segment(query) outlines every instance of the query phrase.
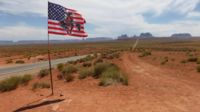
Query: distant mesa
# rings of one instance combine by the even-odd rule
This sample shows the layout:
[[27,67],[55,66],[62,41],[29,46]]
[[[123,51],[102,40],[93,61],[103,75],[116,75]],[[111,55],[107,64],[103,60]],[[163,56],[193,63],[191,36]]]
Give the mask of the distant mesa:
[[13,41],[0,41],[0,45],[8,45],[13,44]]
[[154,37],[151,33],[147,32],[145,33],[141,33],[139,37],[142,38],[153,38]]
[[172,34],[171,37],[178,38],[191,38],[193,36],[189,33],[175,33],[177,34]]
[[119,38],[116,39],[121,40],[126,40],[140,38],[154,38],[154,37],[151,33],[147,32],[145,33],[141,33],[140,36],[134,35],[135,36],[130,36],[130,38],[127,34],[123,34],[117,37]]
[[129,38],[127,34],[122,34],[124,35],[118,36],[118,40],[125,40],[129,39]]

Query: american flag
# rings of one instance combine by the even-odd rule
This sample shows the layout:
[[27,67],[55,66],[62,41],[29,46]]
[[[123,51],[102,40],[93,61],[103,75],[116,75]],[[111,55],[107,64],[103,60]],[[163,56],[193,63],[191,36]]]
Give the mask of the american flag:
[[86,32],[84,30],[84,25],[86,22],[84,18],[83,18],[81,14],[80,14],[75,10],[66,8],[60,5],[49,2],[48,3],[48,34],[64,35],[80,37],[86,37],[88,36]]

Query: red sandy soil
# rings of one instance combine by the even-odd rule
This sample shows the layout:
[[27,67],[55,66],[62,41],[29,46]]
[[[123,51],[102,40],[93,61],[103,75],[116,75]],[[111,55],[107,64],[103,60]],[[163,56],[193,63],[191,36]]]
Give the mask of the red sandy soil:
[[[98,86],[98,80],[91,78],[92,77],[82,80],[76,78],[73,82],[67,83],[56,79],[57,70],[54,71],[55,95],[52,97],[46,97],[51,91],[46,89],[36,90],[34,93],[31,89],[31,84],[39,80],[35,78],[28,86],[24,87],[19,87],[17,90],[5,93],[0,93],[0,112],[9,112],[38,100],[41,99],[46,100],[62,98],[65,98],[65,101],[58,103],[48,105],[25,111],[28,112],[200,112],[200,75],[196,74],[184,73],[185,71],[181,69],[173,69],[159,65],[155,65],[148,61],[149,59],[138,58],[136,54],[125,53],[119,60],[115,61],[129,77],[129,86],[116,85],[107,87],[102,87]],[[47,81],[48,78],[46,78],[42,81]],[[191,75],[192,77],[188,78],[186,77]],[[183,76],[182,74],[188,74]],[[59,96],[61,94],[64,96]]]
[[[185,77],[186,79],[191,78],[193,79],[191,80],[195,80],[199,81],[200,79],[199,79],[200,77],[196,77],[200,75],[195,68],[199,65],[194,62],[181,63],[182,60],[186,60],[190,57],[184,52],[152,52],[152,54],[153,55],[142,58],[142,60],[151,64],[158,67],[158,66],[162,69],[168,68],[167,69],[170,71],[176,71],[176,74],[172,73],[173,77],[175,75],[177,75],[177,77]],[[161,61],[162,61],[164,57],[168,57],[168,61],[169,60],[166,64],[162,65],[161,66]],[[190,54],[192,54],[196,57],[200,57],[200,55],[196,52],[194,52]]]

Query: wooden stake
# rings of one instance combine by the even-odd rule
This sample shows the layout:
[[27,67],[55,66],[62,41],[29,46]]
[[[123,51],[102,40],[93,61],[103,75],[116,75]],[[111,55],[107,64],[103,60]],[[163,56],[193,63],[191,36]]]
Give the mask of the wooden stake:
[[135,50],[139,42],[139,39],[137,39],[135,43],[132,47],[132,51],[136,51]]

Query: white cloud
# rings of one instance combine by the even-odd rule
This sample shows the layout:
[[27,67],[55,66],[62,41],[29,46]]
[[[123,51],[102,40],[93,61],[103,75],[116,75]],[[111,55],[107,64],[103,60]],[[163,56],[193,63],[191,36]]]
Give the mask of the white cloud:
[[3,0],[5,1],[0,1],[0,3],[2,3],[0,7],[0,11],[5,11],[5,12],[14,14],[14,15],[26,13],[34,13],[38,14],[42,16],[47,16],[47,0],[28,0],[30,1],[24,0]]
[[[200,35],[200,32],[198,31],[200,24],[198,21],[190,20],[186,21],[182,21],[176,20],[175,22],[164,24],[157,24],[149,23],[144,19],[143,14],[147,13],[151,13],[155,16],[159,16],[167,12],[173,11],[174,12],[185,15],[191,18],[195,16],[199,16],[199,13],[193,12],[194,9],[199,1],[200,0],[103,0],[105,1],[99,0],[58,0],[49,0],[49,1],[60,4],[69,8],[76,9],[86,18],[87,22],[96,26],[93,30],[89,30],[89,37],[100,36],[116,36],[123,33],[127,33],[132,35],[142,32],[148,31],[160,36],[170,35],[171,33],[178,32],[189,32],[195,35]],[[4,11],[9,12],[14,14],[18,14],[28,12],[40,14],[42,16],[47,16],[47,0],[30,0],[25,2],[25,0],[4,0],[4,5],[0,7],[0,11]],[[34,30],[31,31],[35,32]]]
[[[185,24],[189,22],[176,20],[175,22],[166,24],[156,24],[148,23],[144,18],[142,15],[149,12],[155,14],[153,15],[158,16],[168,11],[173,11],[180,14],[184,14],[186,15],[191,12],[196,6],[199,1],[200,0],[109,0],[105,1],[99,0],[82,0],[80,3],[80,0],[76,0],[70,1],[61,0],[61,4],[65,6],[69,6],[78,10],[79,11],[86,17],[87,21],[98,26],[92,31],[94,32],[89,32],[90,36],[116,36],[122,33],[127,33],[132,35],[135,34],[139,34],[137,33],[148,31],[160,36],[170,35],[171,33],[182,32],[190,32],[194,34],[195,35],[200,35],[200,33],[195,29],[198,29],[200,24],[199,22],[195,21],[188,21],[193,24]],[[56,2],[57,4],[57,0],[51,0],[52,2]]]
[[198,36],[200,35],[199,31],[200,27],[200,22],[198,21],[178,21],[168,24],[146,24],[146,26],[144,25],[145,27],[140,30],[142,30],[151,31],[152,33],[157,35],[158,36],[169,36],[173,33],[181,33],[179,32],[188,33],[192,33],[193,36]]
[[[84,13],[89,14],[87,13],[92,14],[104,12],[104,14],[108,13],[111,11],[113,11],[112,15],[113,14],[117,14],[113,12],[115,11],[119,11],[120,9],[121,13],[123,13],[140,14],[145,13],[150,11],[156,14],[160,14],[167,10],[171,10],[176,11],[181,13],[185,13],[190,11],[193,10],[199,1],[199,0],[148,0],[109,0],[105,1],[99,0],[60,0],[49,0],[49,1],[60,4],[67,7],[71,7],[79,10]],[[24,12],[32,13],[36,13],[45,16],[47,16],[47,0],[29,0],[28,2],[24,0],[3,0],[5,1],[0,1],[1,4],[0,11],[4,11],[9,12],[15,14],[26,13]]]
[[[48,32],[46,28],[41,28],[29,26],[27,24],[23,23],[20,23],[14,26],[12,26],[0,27],[0,40],[12,40],[16,41],[21,40],[47,40],[47,34],[48,36],[47,32]],[[50,35],[50,40],[57,40],[55,39],[63,40],[67,38],[73,39],[73,37],[66,36],[64,37],[62,36]]]
[[186,13],[190,12],[190,11],[194,10],[194,9],[198,3],[200,1],[198,0],[173,0],[170,5],[169,7],[169,11],[170,9],[178,12],[183,14]]
[[193,12],[188,13],[187,17],[190,18],[200,18],[200,12],[191,11]]
[[42,28],[38,28],[29,26],[19,25],[15,25],[17,26],[0,27],[0,35],[1,33],[0,38],[2,40],[28,40],[43,39],[41,40],[47,39],[44,37],[47,37],[47,30]]

